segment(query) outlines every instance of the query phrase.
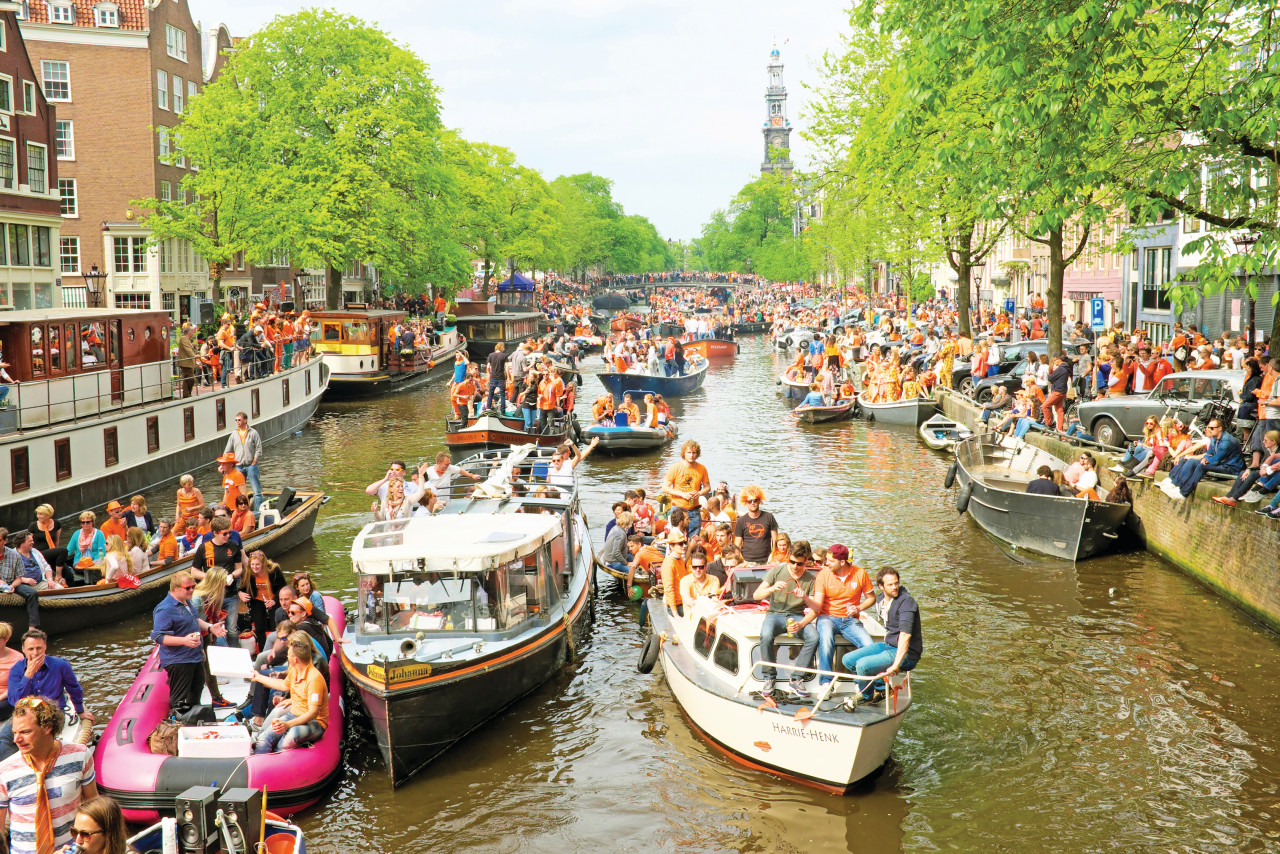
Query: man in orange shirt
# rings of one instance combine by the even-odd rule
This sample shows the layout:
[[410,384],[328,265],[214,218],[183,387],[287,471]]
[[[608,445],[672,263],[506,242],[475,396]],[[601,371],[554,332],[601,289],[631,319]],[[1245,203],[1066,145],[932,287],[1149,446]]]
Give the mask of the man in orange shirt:
[[246,486],[245,476],[236,469],[236,456],[231,453],[225,453],[216,459],[221,476],[224,493],[222,503],[231,510],[236,506],[236,498],[241,495],[249,495]]
[[634,554],[628,566],[627,589],[631,588],[637,571],[643,571],[648,575],[649,583],[652,584],[654,579],[653,570],[654,565],[661,565],[664,559],[663,553],[653,545],[645,544],[643,534],[632,534],[628,539],[628,549]]
[[668,547],[667,555],[661,566],[661,576],[663,588],[663,601],[670,610],[683,617],[683,602],[680,591],[681,580],[689,573],[685,559],[686,543],[685,535],[678,530],[669,531],[666,540]]
[[681,449],[681,460],[672,465],[665,473],[662,488],[663,493],[671,497],[673,505],[685,510],[689,513],[688,537],[693,537],[701,530],[701,515],[699,511],[699,498],[710,492],[710,482],[708,469],[697,461],[701,452],[700,446],[696,441],[690,440],[685,442]]
[[476,392],[476,383],[468,372],[462,381],[453,386],[451,394],[455,418],[464,419],[469,417],[473,400]]
[[101,526],[101,530],[105,537],[109,537],[114,534],[127,541],[128,529],[123,519],[123,506],[117,501],[112,501],[106,507],[109,517]]
[[548,375],[539,383],[538,400],[538,415],[537,432],[546,433],[553,414],[558,409],[565,390],[565,386],[559,369],[552,369]]
[[232,375],[239,376],[240,367],[237,363],[236,335],[232,317],[228,314],[224,314],[219,328],[215,336],[216,343],[220,352],[222,384],[224,388],[230,386]]
[[163,566],[177,560],[180,556],[180,551],[169,521],[161,518],[157,523],[157,535],[152,541],[148,549],[148,556],[154,555],[151,560],[151,566]]
[[[818,658],[818,670],[830,672],[833,664],[835,635],[838,631],[858,648],[869,646],[873,641],[860,622],[860,613],[875,606],[876,600],[872,583],[865,570],[850,563],[848,547],[837,542],[829,548],[825,565],[814,582],[814,592],[812,597],[805,596],[805,602],[818,616],[817,624],[819,641]],[[833,681],[829,672],[819,676],[819,687]]]

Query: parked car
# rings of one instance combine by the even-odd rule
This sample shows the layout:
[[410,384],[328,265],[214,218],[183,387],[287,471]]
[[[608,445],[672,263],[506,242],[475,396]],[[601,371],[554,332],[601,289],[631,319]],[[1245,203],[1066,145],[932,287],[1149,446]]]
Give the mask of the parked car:
[[1004,386],[1011,396],[1022,387],[1022,379],[1027,369],[1028,359],[1024,357],[1013,365],[1010,370],[993,377],[982,378],[973,385],[973,392],[971,396],[979,403],[985,403],[991,399],[994,393],[994,388],[998,385]]
[[1209,403],[1223,401],[1234,403],[1238,401],[1244,378],[1243,371],[1225,370],[1185,371],[1168,375],[1150,392],[1110,397],[1079,404],[1077,411],[1082,427],[1093,435],[1099,443],[1114,447],[1123,447],[1127,441],[1140,437],[1145,419],[1151,416],[1161,418],[1167,414],[1188,423]]
[[[998,368],[998,375],[1010,374],[1019,363],[1025,361],[1027,353],[1034,352],[1041,356],[1048,355],[1048,339],[1038,339],[999,343],[1000,361]],[[971,363],[966,360],[953,362],[952,388],[969,397],[974,397],[977,381],[971,375]],[[1020,383],[1010,389],[1020,387]]]
[[793,349],[800,345],[807,348],[810,342],[824,333],[809,327],[787,327],[775,337],[775,347],[779,349]]

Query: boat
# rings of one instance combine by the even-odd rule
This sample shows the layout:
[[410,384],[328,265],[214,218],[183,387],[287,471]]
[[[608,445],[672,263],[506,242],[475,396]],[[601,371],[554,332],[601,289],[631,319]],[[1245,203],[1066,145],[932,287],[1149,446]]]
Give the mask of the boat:
[[0,408],[0,458],[8,468],[8,477],[0,476],[0,516],[11,530],[28,527],[39,504],[50,503],[61,514],[73,514],[139,493],[147,494],[187,473],[206,466],[224,450],[236,412],[244,411],[266,444],[291,435],[310,419],[329,383],[329,369],[320,358],[306,360],[273,374],[224,388],[196,387],[191,397],[183,398],[170,351],[177,332],[167,311],[79,308],[3,312],[0,318],[0,342],[13,379],[5,408]]
[[460,464],[464,469],[488,476],[480,485],[460,484],[438,515],[367,524],[354,539],[351,556],[359,587],[358,616],[340,647],[343,668],[367,712],[393,785],[399,786],[458,741],[549,680],[575,655],[588,618],[594,583],[592,542],[578,502],[577,485],[549,485],[544,476],[552,451],[528,446],[472,456]]
[[761,334],[767,332],[769,327],[768,323],[762,320],[751,320],[749,321],[741,321],[734,324],[734,330],[736,335],[749,334]]
[[946,416],[939,413],[926,420],[920,427],[920,436],[927,446],[934,450],[953,450],[957,443],[973,435],[971,430]]
[[636,315],[628,314],[620,314],[613,317],[609,322],[609,329],[614,332],[633,332],[639,329],[645,325],[644,320]]
[[867,420],[885,424],[918,427],[937,411],[937,403],[930,398],[917,397],[882,403],[871,403],[864,392],[858,396],[858,402],[861,416]]
[[478,417],[465,421],[446,418],[446,432],[445,443],[450,449],[483,447],[498,448],[531,443],[542,446],[555,446],[571,438],[576,424],[576,415],[551,420],[548,433],[530,433],[525,431],[523,418],[519,416],[501,416],[494,410],[484,410]]
[[[250,829],[235,830],[236,823],[229,823],[225,835],[220,833],[223,847],[218,850],[236,853],[262,851],[266,854],[306,854],[305,835],[299,827],[267,810],[257,832]],[[163,832],[164,822],[157,822],[126,839],[130,852],[160,852],[164,850]],[[256,843],[260,835],[263,841],[263,849],[256,849]],[[237,802],[236,807],[242,806],[242,802]]]
[[1037,477],[1037,469],[1044,464],[1057,471],[1066,465],[1054,455],[1023,442],[1004,443],[993,435],[977,435],[959,442],[955,448],[955,461],[948,473],[948,485],[953,481],[957,488],[956,509],[967,514],[984,530],[1014,547],[1072,561],[1087,558],[1111,548],[1118,538],[1118,531],[1130,513],[1130,505],[1078,498],[1031,494],[1025,491],[1027,484]]
[[642,396],[649,393],[660,394],[665,398],[672,398],[690,394],[702,386],[708,372],[709,362],[704,359],[699,359],[695,362],[689,362],[689,368],[684,374],[675,376],[655,375],[644,373],[605,371],[596,375],[608,391],[614,394],[615,398],[620,400],[625,391]]
[[778,380],[779,389],[787,399],[791,401],[794,406],[804,399],[809,394],[811,382],[803,377],[797,379],[790,370]]
[[[329,724],[320,740],[305,748],[260,755],[202,758],[152,753],[147,740],[158,724],[170,714],[168,679],[160,665],[158,650],[153,647],[137,677],[112,716],[94,750],[100,792],[118,801],[128,821],[138,823],[151,822],[173,811],[174,798],[192,786],[268,789],[271,809],[284,816],[315,804],[340,774],[344,724],[343,669],[338,655],[329,657]],[[247,699],[251,685],[247,680],[219,677],[219,688],[227,699],[237,703]],[[339,601],[326,595],[324,608],[342,630],[345,626],[344,608]],[[242,739],[249,734],[243,724],[228,722],[235,710],[221,710],[228,733]]]
[[609,292],[593,298],[591,304],[592,308],[608,311],[622,311],[630,309],[632,305],[631,299],[625,294],[617,292]]
[[[149,610],[167,594],[170,576],[181,570],[190,568],[192,560],[189,555],[164,566],[153,566],[139,577],[140,583],[137,588],[119,587],[117,583],[73,586],[55,590],[39,591],[40,628],[51,635],[59,635],[115,622],[137,613]],[[282,555],[311,538],[320,508],[329,500],[323,492],[286,490],[264,490],[264,505],[259,511],[260,527],[244,538],[243,545],[246,552],[261,550],[271,557]],[[0,619],[11,624],[19,637],[29,627],[24,600],[16,594],[0,592]]]
[[[693,729],[719,751],[747,767],[835,793],[843,793],[882,766],[889,757],[896,734],[912,702],[910,673],[891,676],[884,701],[846,710],[842,702],[860,687],[839,663],[850,646],[842,637],[837,641],[833,679],[822,691],[812,681],[813,700],[762,702],[758,695],[764,673],[755,661],[764,611],[756,604],[729,606],[715,598],[701,597],[680,617],[669,612],[658,598],[645,602],[651,629],[641,653],[640,670],[645,673],[660,658],[667,683]],[[747,600],[768,569],[735,570],[732,580],[737,601]],[[810,681],[819,671],[787,664],[787,655],[780,655],[779,682],[801,673]],[[883,639],[885,629],[866,613],[861,619],[874,639]],[[799,638],[779,638],[780,648],[798,652]]]
[[598,335],[582,335],[577,334],[569,336],[569,341],[578,346],[580,353],[597,353],[602,351],[604,346],[604,339]]
[[822,423],[851,419],[858,402],[855,400],[850,400],[830,406],[800,406],[792,410],[799,421],[806,423]]
[[367,310],[350,307],[342,311],[319,311],[311,313],[313,322],[312,344],[330,368],[329,393],[334,396],[352,396],[418,387],[432,378],[453,372],[453,357],[467,346],[456,326],[439,331],[439,344],[429,347],[416,347],[412,353],[400,350],[390,338],[392,327],[408,319],[407,311]]
[[735,357],[740,348],[736,341],[716,338],[690,341],[683,344],[686,355],[691,354],[697,354],[707,359],[723,359]]
[[599,439],[598,451],[612,453],[653,450],[666,444],[678,436],[678,432],[675,424],[671,423],[657,427],[638,426],[638,425],[594,423],[582,429],[582,436],[585,441]]
[[457,308],[456,328],[465,337],[468,353],[477,360],[483,360],[494,351],[497,343],[502,342],[508,354],[522,341],[537,338],[541,334],[540,325],[546,317],[539,311],[495,311],[495,302],[459,300],[455,303]]

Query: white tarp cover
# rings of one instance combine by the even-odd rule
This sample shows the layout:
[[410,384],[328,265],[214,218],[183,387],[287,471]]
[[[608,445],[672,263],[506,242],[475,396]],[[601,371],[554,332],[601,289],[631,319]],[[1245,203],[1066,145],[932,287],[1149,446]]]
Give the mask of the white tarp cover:
[[559,515],[536,513],[508,513],[471,516],[444,515],[371,523],[361,530],[352,547],[353,568],[358,573],[385,575],[406,572],[483,572],[532,553],[561,534],[562,527]]

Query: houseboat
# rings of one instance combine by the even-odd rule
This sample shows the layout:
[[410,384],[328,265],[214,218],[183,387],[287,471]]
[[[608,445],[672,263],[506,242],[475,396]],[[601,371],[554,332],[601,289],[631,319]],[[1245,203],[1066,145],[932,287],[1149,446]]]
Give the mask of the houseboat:
[[80,308],[21,311],[0,314],[0,341],[12,380],[0,414],[0,520],[12,528],[24,528],[33,521],[35,507],[49,502],[62,517],[155,488],[197,468],[208,467],[223,450],[236,413],[245,412],[265,443],[291,434],[310,418],[327,386],[329,370],[320,359],[307,360],[269,376],[223,388],[197,387],[192,396],[184,399],[171,354],[177,332],[167,312]]
[[391,337],[393,329],[407,319],[407,312],[390,310],[366,310],[350,307],[341,311],[320,311],[312,313],[313,327],[312,344],[330,369],[330,395],[351,396],[406,389],[421,385],[431,378],[452,372],[454,355],[466,346],[456,327],[439,331],[439,342],[431,346],[402,350]]
[[495,312],[495,302],[458,300],[456,304],[457,312],[457,329],[465,337],[467,349],[471,356],[477,359],[483,359],[493,352],[497,343],[503,342],[508,353],[520,342],[539,337],[542,333],[540,325],[546,317],[539,311],[505,311]]

